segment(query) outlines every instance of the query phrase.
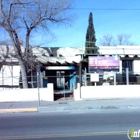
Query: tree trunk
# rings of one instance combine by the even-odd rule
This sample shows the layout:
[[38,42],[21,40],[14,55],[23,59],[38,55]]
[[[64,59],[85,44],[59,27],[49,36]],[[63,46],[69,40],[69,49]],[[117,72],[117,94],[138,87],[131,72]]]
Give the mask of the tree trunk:
[[27,29],[26,39],[26,43],[25,54],[26,58],[25,58],[28,62],[26,65],[26,69],[30,69],[30,75],[27,73],[27,77],[28,76],[31,76],[30,80],[32,88],[34,88],[33,79],[33,56],[32,58],[33,54],[32,49],[30,47],[30,43],[29,42],[31,30],[29,29]]
[[26,71],[26,67],[22,59],[21,61],[19,58],[19,64],[21,69],[22,79],[23,88],[28,88],[27,76]]
[[25,64],[26,60],[24,60],[23,56],[22,58],[22,53],[20,44],[18,36],[15,30],[12,29],[12,26],[10,31],[8,31],[10,37],[13,44],[14,49],[16,56],[17,54],[17,58],[19,62],[19,64],[21,69],[22,79],[23,88],[28,88],[27,74],[26,69],[26,62]]

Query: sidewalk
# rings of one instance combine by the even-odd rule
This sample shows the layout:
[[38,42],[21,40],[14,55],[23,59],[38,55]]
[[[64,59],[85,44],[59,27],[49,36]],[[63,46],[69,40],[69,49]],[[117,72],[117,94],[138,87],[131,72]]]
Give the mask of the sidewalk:
[[124,98],[120,99],[110,99],[86,100],[76,101],[70,100],[56,101],[52,102],[46,101],[41,101],[40,103],[40,107],[38,101],[26,102],[0,102],[0,113],[15,113],[20,112],[18,113],[27,112],[42,112],[40,113],[47,112],[61,112],[80,111],[90,111],[97,110],[116,109],[136,109],[140,108],[140,98]]

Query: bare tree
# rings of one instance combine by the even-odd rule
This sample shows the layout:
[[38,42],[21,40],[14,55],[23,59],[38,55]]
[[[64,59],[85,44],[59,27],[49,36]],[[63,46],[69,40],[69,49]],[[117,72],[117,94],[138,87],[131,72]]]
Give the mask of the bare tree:
[[118,34],[117,37],[117,44],[120,45],[134,45],[134,43],[130,41],[131,37],[131,35],[129,34]]
[[[31,55],[30,46],[30,39],[31,33],[33,34],[36,30],[48,31],[53,23],[57,24],[64,23],[70,23],[70,22],[72,18],[67,11],[71,8],[72,5],[71,0],[20,0],[0,0],[0,27],[4,29],[8,34],[10,38],[19,62],[20,68],[21,66],[21,71],[23,84],[23,88],[28,88],[27,75],[28,64]],[[26,46],[23,51],[21,48],[20,40],[22,40],[25,39],[25,46]]]
[[113,35],[109,34],[105,34],[107,35],[104,35],[102,39],[100,39],[100,44],[104,46],[110,46],[116,43],[115,42]]
[[127,34],[118,34],[116,37],[116,38],[112,35],[108,34],[106,35],[104,35],[100,40],[100,45],[105,46],[110,46],[125,45],[136,45],[132,42],[131,42],[130,38],[131,40],[131,35]]

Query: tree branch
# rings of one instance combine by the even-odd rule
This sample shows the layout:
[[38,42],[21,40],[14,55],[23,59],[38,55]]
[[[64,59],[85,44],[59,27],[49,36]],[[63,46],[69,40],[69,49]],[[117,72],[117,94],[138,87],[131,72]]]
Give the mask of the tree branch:
[[12,7],[15,5],[22,5],[25,9],[25,5],[31,4],[29,3],[31,2],[27,2],[25,3],[26,2],[21,2],[18,0],[17,1],[17,2],[10,3],[8,15],[8,19],[6,20],[10,21],[10,19],[12,11]]
[[28,25],[24,17],[23,17],[22,21],[23,21],[25,25],[27,30],[29,29]]

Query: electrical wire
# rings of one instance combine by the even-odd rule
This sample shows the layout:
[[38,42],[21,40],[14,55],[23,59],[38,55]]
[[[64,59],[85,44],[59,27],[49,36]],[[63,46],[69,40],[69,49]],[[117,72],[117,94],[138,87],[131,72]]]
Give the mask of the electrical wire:
[[96,10],[109,11],[139,11],[140,9],[140,8],[132,8],[134,9],[130,8],[69,8],[72,10]]

